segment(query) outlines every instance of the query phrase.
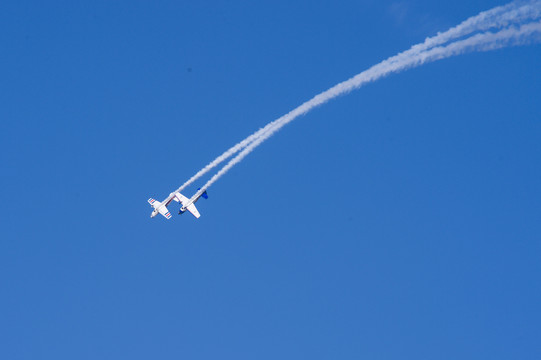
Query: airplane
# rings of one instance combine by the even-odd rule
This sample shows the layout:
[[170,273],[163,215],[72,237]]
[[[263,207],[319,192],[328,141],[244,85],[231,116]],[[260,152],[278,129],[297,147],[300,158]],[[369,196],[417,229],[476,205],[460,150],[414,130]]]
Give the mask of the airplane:
[[208,195],[206,190],[202,190],[198,187],[198,191],[190,200],[182,195],[183,194],[177,193],[178,200],[179,199],[182,206],[180,209],[178,214],[181,215],[187,210],[191,213],[197,218],[201,216],[194,204],[202,197],[205,199],[208,199]]
[[197,218],[201,216],[194,204],[200,197],[207,199],[208,197],[206,190],[201,191],[198,188],[198,192],[190,199],[187,198],[183,195],[178,192],[171,193],[164,201],[160,202],[152,198],[148,200],[149,203],[154,209],[150,216],[152,218],[156,216],[159,213],[168,219],[171,219],[171,214],[168,209],[167,206],[173,201],[179,202],[182,206],[178,214],[183,214],[187,210],[191,213]]

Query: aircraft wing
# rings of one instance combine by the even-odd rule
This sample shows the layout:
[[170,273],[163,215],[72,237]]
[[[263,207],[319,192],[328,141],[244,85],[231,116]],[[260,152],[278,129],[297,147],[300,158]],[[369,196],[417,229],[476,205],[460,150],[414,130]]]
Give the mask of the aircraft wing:
[[200,216],[200,214],[194,204],[190,204],[186,209],[193,215],[197,218],[201,217]]
[[176,191],[174,200],[178,202],[183,205],[189,201],[190,200],[183,195]]
[[171,215],[169,211],[166,206],[161,206],[163,207],[160,207],[158,211],[161,213],[159,214],[161,214],[168,219],[172,218],[171,217]]

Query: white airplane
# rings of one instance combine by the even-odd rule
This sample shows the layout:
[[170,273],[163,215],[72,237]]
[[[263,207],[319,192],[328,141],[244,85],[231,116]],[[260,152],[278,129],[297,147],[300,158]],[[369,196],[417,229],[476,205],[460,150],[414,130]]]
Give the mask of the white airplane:
[[181,208],[178,214],[183,214],[187,210],[191,213],[197,218],[199,218],[200,214],[194,204],[200,197],[207,199],[208,197],[207,193],[204,189],[202,192],[199,188],[198,191],[190,200],[183,195],[178,192],[171,193],[163,202],[156,201],[155,199],[151,198],[148,201],[149,203],[154,209],[150,216],[152,218],[156,216],[159,213],[168,219],[171,219],[171,214],[168,209],[167,206],[173,201],[179,202],[181,204]]
[[198,219],[200,215],[194,204],[202,197],[208,200],[208,195],[205,189],[202,190],[199,188],[197,193],[190,199],[185,197],[181,194],[177,192],[177,197],[182,206],[179,211],[179,215],[183,214],[187,210],[191,213]]

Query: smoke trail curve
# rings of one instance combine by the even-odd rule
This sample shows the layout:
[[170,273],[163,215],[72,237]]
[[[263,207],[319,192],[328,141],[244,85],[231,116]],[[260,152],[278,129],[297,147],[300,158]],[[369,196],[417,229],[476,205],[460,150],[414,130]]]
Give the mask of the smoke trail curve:
[[503,30],[497,33],[488,33],[476,35],[465,40],[456,42],[444,47],[439,47],[421,54],[416,58],[414,58],[408,63],[392,67],[357,84],[341,84],[333,89],[332,97],[324,99],[314,97],[313,101],[307,102],[305,107],[295,109],[282,119],[280,123],[255,140],[246,147],[207,182],[202,189],[207,189],[231,168],[242,160],[258,146],[287,124],[303,114],[333,98],[353,90],[365,84],[376,80],[387,75],[392,72],[396,72],[423,65],[424,64],[472,51],[486,51],[493,50],[508,46],[523,44],[530,41],[527,37],[537,33],[541,36],[541,21],[536,23],[521,26],[519,29],[513,29]]
[[[515,24],[541,17],[541,0],[515,2],[486,11],[472,17],[443,33],[439,33],[435,36],[427,39],[422,43],[413,46],[408,50],[387,59],[350,79],[338,84],[324,92],[319,94],[287,114],[268,124],[222,154],[198,172],[176,191],[180,191],[219,164],[240,151],[240,153],[227,164],[204,185],[203,190],[208,188],[232,167],[243,159],[260,144],[297,117],[330,100],[390,74],[398,72],[430,62],[473,51],[486,51],[531,41],[530,37],[541,32],[541,22],[524,24],[517,28]],[[475,32],[491,29],[500,29],[507,26],[511,26],[506,29],[493,33],[489,32],[479,33],[468,38],[463,38]],[[463,39],[451,43],[445,46],[438,46],[460,38]]]
[[[533,1],[517,1],[485,11],[464,21],[460,24],[443,33],[439,33],[435,36],[427,38],[423,43],[412,46],[410,49],[388,59],[381,63],[391,63],[409,56],[414,56],[435,46],[440,45],[455,39],[469,35],[473,32],[487,30],[493,28],[501,28],[508,25],[513,22],[517,22],[535,19],[541,17],[541,8],[539,0]],[[204,175],[209,171],[238,152],[245,148],[275,126],[283,117],[268,124],[229,149],[215,159],[199,171],[187,181],[182,186],[175,191],[179,192]]]

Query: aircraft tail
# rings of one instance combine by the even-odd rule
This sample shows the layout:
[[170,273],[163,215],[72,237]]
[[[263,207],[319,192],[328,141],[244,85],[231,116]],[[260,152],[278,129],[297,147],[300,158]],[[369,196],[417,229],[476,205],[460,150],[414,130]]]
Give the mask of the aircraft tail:
[[[204,199],[208,199],[208,195],[206,189],[201,195]],[[202,189],[200,188],[197,189],[198,191]]]

